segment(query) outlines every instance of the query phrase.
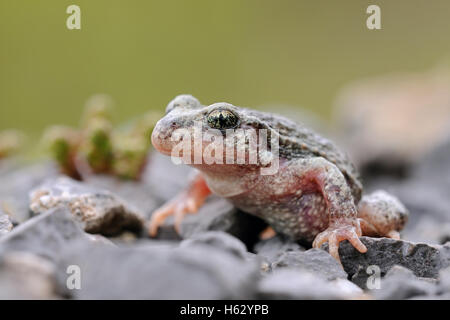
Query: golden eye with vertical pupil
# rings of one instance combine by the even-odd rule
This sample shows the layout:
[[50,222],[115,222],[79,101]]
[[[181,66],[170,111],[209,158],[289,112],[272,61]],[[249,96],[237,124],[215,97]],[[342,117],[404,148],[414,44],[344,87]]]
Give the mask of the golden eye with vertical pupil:
[[225,109],[217,109],[210,112],[207,117],[207,121],[208,125],[212,128],[221,130],[225,129],[229,129],[237,127],[239,123],[239,119],[237,115],[230,111]]

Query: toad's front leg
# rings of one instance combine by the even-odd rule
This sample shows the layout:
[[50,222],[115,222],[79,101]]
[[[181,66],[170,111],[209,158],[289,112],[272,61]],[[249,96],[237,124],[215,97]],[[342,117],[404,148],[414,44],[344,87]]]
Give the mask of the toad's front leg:
[[168,216],[175,215],[175,228],[178,233],[180,232],[180,226],[184,216],[188,213],[196,213],[206,199],[211,193],[211,192],[204,179],[201,173],[199,171],[192,180],[187,189],[153,213],[149,227],[149,232],[150,236],[155,237],[158,231],[159,225],[160,227]]
[[292,164],[296,166],[291,169],[297,170],[297,174],[300,174],[302,182],[314,186],[322,194],[327,206],[329,223],[327,229],[317,235],[313,243],[313,248],[320,248],[323,243],[328,242],[329,248],[329,253],[340,262],[338,250],[340,241],[347,240],[358,250],[363,253],[367,251],[365,245],[360,241],[361,229],[357,215],[357,209],[355,205],[351,190],[342,172],[332,163],[321,157],[299,160]]

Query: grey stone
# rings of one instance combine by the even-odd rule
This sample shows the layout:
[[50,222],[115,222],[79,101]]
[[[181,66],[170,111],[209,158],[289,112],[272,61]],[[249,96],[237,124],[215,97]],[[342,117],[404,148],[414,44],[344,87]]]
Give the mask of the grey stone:
[[263,256],[259,255],[249,252],[247,252],[246,255],[246,260],[257,264],[260,266],[260,271],[261,275],[264,275],[272,271],[271,263],[268,259]]
[[282,253],[272,264],[272,270],[283,268],[294,268],[298,270],[308,271],[327,280],[333,280],[338,278],[347,279],[347,275],[340,265],[333,257],[323,250],[319,249],[312,249],[305,251],[291,251]]
[[269,272],[271,269],[270,262],[265,257],[254,254],[247,251],[245,244],[238,239],[227,233],[219,231],[210,231],[193,235],[191,238],[184,240],[180,243],[180,248],[200,246],[207,246],[222,251],[230,253],[243,260],[258,264],[260,266],[260,270],[262,274]]
[[450,294],[450,267],[448,267],[441,270],[440,269],[439,276],[439,286],[438,290],[439,294]]
[[370,290],[374,297],[378,299],[388,300],[393,300],[408,299],[417,296],[425,296],[434,295],[436,291],[436,284],[426,278],[422,278],[416,277],[412,271],[401,266],[395,265],[390,269],[382,280],[381,280],[379,289],[374,289]]
[[157,198],[162,204],[176,196],[179,192],[185,188],[190,178],[195,171],[194,169],[186,165],[176,165],[171,161],[171,157],[162,155],[158,152],[153,152],[150,157],[145,171],[144,170],[142,180],[148,185],[151,190],[151,194]]
[[[214,254],[210,252],[202,253],[197,253],[192,264],[199,264],[192,266],[188,256],[179,265],[175,266],[179,258],[172,255],[174,246],[164,246],[162,241],[146,240],[146,246],[131,246],[119,248],[103,237],[84,233],[77,221],[73,220],[72,215],[67,209],[59,207],[31,219],[18,227],[0,241],[0,258],[12,252],[22,252],[31,253],[44,257],[55,265],[52,275],[52,282],[46,282],[38,286],[51,283],[52,292],[62,297],[107,298],[119,297],[125,299],[144,297],[158,298],[163,285],[158,286],[153,292],[150,288],[155,281],[165,282],[169,291],[173,288],[173,277],[181,278],[184,272],[189,275],[190,268],[200,271],[192,271],[192,281],[203,281],[205,286],[211,287],[200,288],[198,294],[209,292],[234,291],[219,283],[221,272],[216,270],[216,274],[210,275],[212,269],[227,265],[226,259],[236,260],[231,254],[226,253],[227,257],[220,257],[214,261]],[[82,290],[68,290],[66,286],[67,275],[66,271],[68,267],[74,265],[80,267],[82,283]],[[8,282],[8,288],[12,286],[25,292],[24,297],[33,296],[35,292],[26,285],[15,282]],[[239,272],[238,263],[230,263],[228,273]],[[184,299],[191,296],[186,293],[191,285],[186,284]],[[116,285],[120,285],[115,293],[108,291]],[[247,263],[242,261],[241,268],[247,270]],[[190,249],[185,249],[181,255],[189,255]],[[172,295],[176,296],[176,292],[169,292],[168,296]],[[53,288],[53,281],[56,281],[56,289]],[[142,285],[136,289],[137,282]],[[146,282],[146,275],[151,275]],[[210,269],[205,270],[204,264]],[[148,271],[145,266],[151,266]],[[235,281],[234,286],[240,285]],[[30,282],[38,280],[30,279]],[[243,285],[249,285],[242,281]],[[147,245],[151,242],[152,246]]]
[[409,241],[418,242],[425,242],[429,244],[443,244],[450,240],[450,221],[439,221],[430,216],[417,217],[417,221],[413,226],[406,229],[402,234],[402,238]]
[[[260,233],[265,228],[265,223],[257,217],[247,214],[235,208],[226,200],[216,196],[210,196],[196,214],[187,215],[182,222],[180,234],[183,239],[189,238],[200,233],[210,231],[222,231],[231,234],[243,242],[250,248],[257,241]],[[173,219],[168,219],[163,227],[173,229]]]
[[[367,279],[372,274],[366,269],[370,266],[376,266],[380,268],[380,274],[382,277],[395,265],[399,265],[411,270],[417,277],[433,278],[437,278],[440,269],[449,265],[450,259],[450,246],[430,245],[423,243],[415,243],[402,240],[397,240],[386,238],[380,238],[360,237],[361,241],[366,245],[368,251],[363,254],[359,252],[347,241],[342,241],[339,250],[340,257],[345,270],[351,278],[351,280],[362,288],[366,288]],[[327,243],[321,247],[327,250],[328,246]]]
[[195,246],[209,246],[218,250],[229,252],[239,258],[244,259],[248,257],[247,252],[248,254],[245,244],[238,239],[224,232],[218,231],[210,231],[193,235],[191,238],[185,240],[180,243],[180,248],[190,247]]
[[440,270],[439,275],[436,293],[432,296],[425,296],[413,297],[416,299],[423,299],[444,300],[450,300],[450,267],[447,267]]
[[260,267],[261,274],[268,273],[271,269],[270,262],[264,257],[247,251],[247,249],[244,243],[238,239],[227,233],[220,231],[209,231],[193,235],[191,238],[182,241],[180,244],[180,248],[200,246],[207,246],[222,251],[230,253],[243,260],[258,264]]
[[[97,239],[93,240],[91,235],[85,233],[66,208],[58,207],[35,217],[22,224],[0,240],[0,258],[11,252],[29,252],[45,258],[55,265],[56,272],[57,292],[59,296],[86,299],[199,299],[250,298],[254,295],[260,272],[258,264],[238,256],[230,250],[221,250],[215,245],[188,245],[179,249],[176,242],[145,240],[129,245],[116,246]],[[81,273],[81,290],[68,290],[66,286],[68,266],[78,266]]]
[[12,251],[23,251],[33,253],[52,261],[58,261],[64,251],[76,242],[96,243],[83,231],[78,223],[74,221],[70,212],[65,208],[54,208],[38,216],[32,218],[15,228],[9,233],[0,239],[0,253]]
[[132,247],[125,248],[121,247],[93,248],[82,245],[78,247],[72,247],[70,253],[64,255],[64,263],[59,264],[63,270],[68,265],[78,265],[82,273],[81,289],[73,292],[75,299],[237,299],[250,298],[254,296],[259,275],[259,270],[257,265],[241,259],[232,254],[206,246],[194,246],[175,249],[164,247],[150,247],[137,249]]
[[178,247],[180,243],[179,241],[167,240],[156,240],[148,238],[140,238],[135,242],[131,244],[121,244],[118,246],[133,248],[131,249],[136,249],[145,250],[158,248],[161,249],[174,249]]
[[437,248],[438,248],[440,255],[440,261],[439,270],[443,269],[449,266],[450,264],[450,242],[446,242],[445,244],[441,245],[432,245]]
[[117,245],[112,241],[110,239],[98,234],[86,234],[90,240],[94,243],[97,243],[105,245],[113,246]]
[[12,230],[13,226],[13,225],[10,219],[9,215],[6,214],[0,211],[0,236],[4,235],[8,233]]
[[262,240],[255,244],[253,251],[257,254],[263,256],[272,262],[282,254],[285,252],[294,251],[305,251],[298,243],[278,234],[270,239]]
[[438,222],[450,222],[450,194],[446,188],[442,188],[439,184],[434,183],[421,179],[411,179],[396,185],[387,190],[389,191],[398,197],[411,213],[406,228],[414,228],[421,219],[423,217],[431,218]]
[[0,207],[9,214],[12,220],[20,223],[26,220],[30,217],[29,202],[28,193],[34,188],[40,184],[46,179],[56,177],[58,173],[56,167],[51,163],[43,162],[24,167],[21,167],[12,171],[3,174],[1,178],[2,182],[0,185]]
[[0,176],[2,176],[14,170],[19,168],[23,161],[24,160],[16,157],[9,157],[7,158],[0,159]]
[[445,139],[423,158],[420,162],[414,169],[414,174],[418,180],[430,182],[426,184],[434,184],[438,187],[443,188],[447,195],[450,195],[450,136]]
[[22,252],[10,252],[0,257],[0,299],[57,299],[61,298],[59,291],[55,265],[49,261],[32,253]]
[[276,271],[262,279],[258,287],[258,292],[259,298],[268,299],[348,299],[357,298],[363,295],[363,291],[358,287],[346,279],[338,279],[331,281],[327,281],[316,274],[310,272],[291,269],[281,269]]
[[411,300],[450,300],[450,293],[444,293],[446,294],[438,295],[431,295],[415,296],[410,299]]
[[[111,247],[110,243],[96,239],[92,239],[92,235],[86,234],[81,228],[80,224],[74,220],[71,213],[65,208],[60,207],[52,209],[47,212],[32,218],[15,228],[8,234],[0,238],[0,260],[12,253],[28,253],[44,259],[50,262],[55,266],[51,278],[55,278],[57,283],[57,295],[63,297],[70,297],[71,293],[67,290],[66,283],[67,277],[66,268],[60,268],[61,262],[65,254],[70,251],[72,247],[82,244],[89,250],[93,248]],[[38,277],[37,281],[43,281],[48,284],[48,276],[44,277],[46,281],[42,280],[38,273]],[[22,291],[23,297],[28,297],[27,291]],[[34,281],[31,277],[28,281]],[[19,288],[26,287],[20,285]]]
[[60,178],[48,180],[33,190],[30,194],[30,208],[36,215],[51,208],[62,206],[66,206],[77,220],[81,222],[85,231],[92,233],[100,233],[106,235],[114,235],[125,229],[136,230],[141,230],[144,222],[142,214],[133,206],[114,194],[108,191],[89,186],[66,177],[58,177]]
[[84,182],[89,185],[95,188],[107,190],[117,195],[135,207],[140,209],[145,219],[148,219],[151,215],[162,203],[153,196],[153,191],[146,181],[134,181],[119,179],[119,178],[107,175],[92,175],[87,177]]
[[117,245],[124,244],[131,244],[135,243],[145,237],[140,237],[140,234],[127,230],[125,230],[120,233],[116,235],[112,236],[109,236],[108,239],[114,243],[119,244]]
[[[397,180],[390,178],[382,178],[369,181],[367,189],[382,188],[397,196],[410,212],[410,218],[403,233],[406,239],[413,241],[430,241],[434,243],[445,241],[447,228],[436,228],[437,225],[450,224],[450,136],[446,141],[427,154],[412,168],[409,176],[405,179],[401,180]],[[433,233],[439,234],[434,236]]]

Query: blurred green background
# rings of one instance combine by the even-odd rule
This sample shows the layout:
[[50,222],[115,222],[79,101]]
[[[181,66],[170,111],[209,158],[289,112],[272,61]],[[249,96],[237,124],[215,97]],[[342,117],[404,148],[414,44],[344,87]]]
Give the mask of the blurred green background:
[[[253,107],[275,103],[303,106],[325,117],[330,114],[330,108],[337,91],[347,82],[363,77],[393,72],[424,70],[431,67],[450,52],[450,0],[344,1],[274,1],[252,0],[203,1],[81,0],[0,0],[0,129],[17,128],[25,131],[37,140],[46,125],[57,123],[77,125],[85,100],[94,93],[108,93],[116,100],[115,120],[125,120],[151,109],[163,109],[169,100],[179,93],[191,93],[207,104],[219,101],[226,101],[239,105]],[[366,9],[370,3],[381,6],[382,30],[371,31],[366,28]],[[81,7],[82,30],[67,30],[66,25],[66,7],[74,3]]]

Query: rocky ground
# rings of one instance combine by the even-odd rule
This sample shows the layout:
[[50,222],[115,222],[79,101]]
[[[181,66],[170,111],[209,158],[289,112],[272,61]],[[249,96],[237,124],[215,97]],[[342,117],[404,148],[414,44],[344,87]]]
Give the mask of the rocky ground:
[[17,165],[12,161],[0,163],[0,298],[53,299],[291,299],[450,299],[450,196],[450,142],[429,153],[405,178],[370,177],[365,182],[368,190],[383,188],[398,196],[411,211],[410,220],[402,235],[403,240],[362,237],[369,252],[360,255],[348,242],[342,243],[340,249],[344,269],[324,250],[308,248],[279,236],[266,240],[259,240],[258,235],[266,227],[263,222],[234,208],[223,199],[211,197],[197,215],[190,215],[184,220],[180,236],[175,233],[170,218],[155,239],[147,238],[145,225],[154,209],[175,195],[184,186],[191,169],[183,166],[174,166],[168,158],[154,154],[141,182],[124,182],[110,177],[98,176],[79,182],[60,176],[53,165],[45,162],[24,166]]

